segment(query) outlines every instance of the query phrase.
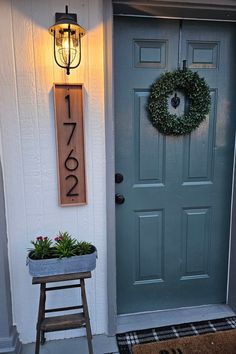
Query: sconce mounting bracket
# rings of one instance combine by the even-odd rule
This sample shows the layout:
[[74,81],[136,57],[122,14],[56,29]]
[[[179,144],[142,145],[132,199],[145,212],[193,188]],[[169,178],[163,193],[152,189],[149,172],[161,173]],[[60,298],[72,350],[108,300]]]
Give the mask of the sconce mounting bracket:
[[55,13],[55,18],[56,24],[65,23],[77,23],[77,14],[71,13]]

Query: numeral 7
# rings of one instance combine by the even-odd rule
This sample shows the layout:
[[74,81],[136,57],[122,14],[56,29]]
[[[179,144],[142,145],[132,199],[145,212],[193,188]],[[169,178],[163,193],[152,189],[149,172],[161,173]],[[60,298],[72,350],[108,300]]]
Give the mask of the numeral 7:
[[69,138],[68,143],[67,141],[67,146],[69,145],[75,130],[76,126],[77,123],[75,122],[68,122],[68,123],[66,122],[62,124],[68,126],[68,125],[72,126],[72,130],[70,135]]

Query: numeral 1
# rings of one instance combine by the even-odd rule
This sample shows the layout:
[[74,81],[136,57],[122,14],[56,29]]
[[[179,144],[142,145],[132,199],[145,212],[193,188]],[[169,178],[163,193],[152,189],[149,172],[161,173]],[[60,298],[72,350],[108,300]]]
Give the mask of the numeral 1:
[[69,94],[65,96],[66,101],[67,99],[68,107],[68,117],[71,118],[71,114],[70,101],[70,95]]

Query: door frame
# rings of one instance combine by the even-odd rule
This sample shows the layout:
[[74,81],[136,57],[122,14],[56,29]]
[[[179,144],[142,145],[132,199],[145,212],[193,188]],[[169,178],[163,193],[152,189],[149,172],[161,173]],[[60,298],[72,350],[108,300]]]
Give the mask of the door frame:
[[[186,315],[188,321],[207,320],[234,315],[234,310],[236,313],[236,284],[232,280],[235,274],[236,268],[236,238],[231,237],[236,233],[236,173],[235,168],[236,150],[234,150],[234,162],[232,186],[231,203],[230,237],[229,246],[228,279],[226,305],[213,305],[161,311],[117,316],[117,309],[116,274],[116,230],[115,205],[114,201],[115,191],[115,184],[114,180],[115,170],[115,143],[114,114],[114,95],[113,72],[113,16],[119,14],[123,16],[134,16],[177,19],[182,19],[227,22],[236,22],[236,4],[231,0],[225,0],[223,4],[219,4],[221,0],[215,0],[212,5],[203,4],[208,0],[202,0],[198,2],[194,0],[187,0],[177,1],[165,0],[166,4],[163,8],[163,1],[151,1],[147,6],[143,0],[128,1],[116,0],[103,0],[104,47],[104,64],[105,86],[104,90],[105,98],[105,135],[106,157],[106,204],[107,258],[107,287],[108,309],[108,335],[114,335],[115,333],[134,329],[138,329],[137,324],[142,323],[142,328],[156,326],[178,323],[182,322]],[[184,17],[174,16],[175,13],[179,14],[181,10],[184,14]],[[207,18],[204,16],[207,12]],[[154,317],[153,314],[159,314]]]

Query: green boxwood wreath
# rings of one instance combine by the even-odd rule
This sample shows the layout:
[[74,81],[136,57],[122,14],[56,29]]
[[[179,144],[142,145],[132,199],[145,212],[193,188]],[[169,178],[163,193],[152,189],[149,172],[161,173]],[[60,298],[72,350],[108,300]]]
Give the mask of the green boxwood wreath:
[[[152,85],[148,103],[148,107],[150,119],[154,127],[155,127],[162,133],[166,135],[184,135],[190,133],[199,126],[209,112],[211,100],[209,87],[205,82],[204,78],[200,78],[197,72],[193,72],[190,70],[179,70],[179,69],[173,72],[167,72],[161,75],[159,79]],[[188,112],[180,116],[172,114],[168,111],[168,97],[178,90],[183,91],[189,103]]]

